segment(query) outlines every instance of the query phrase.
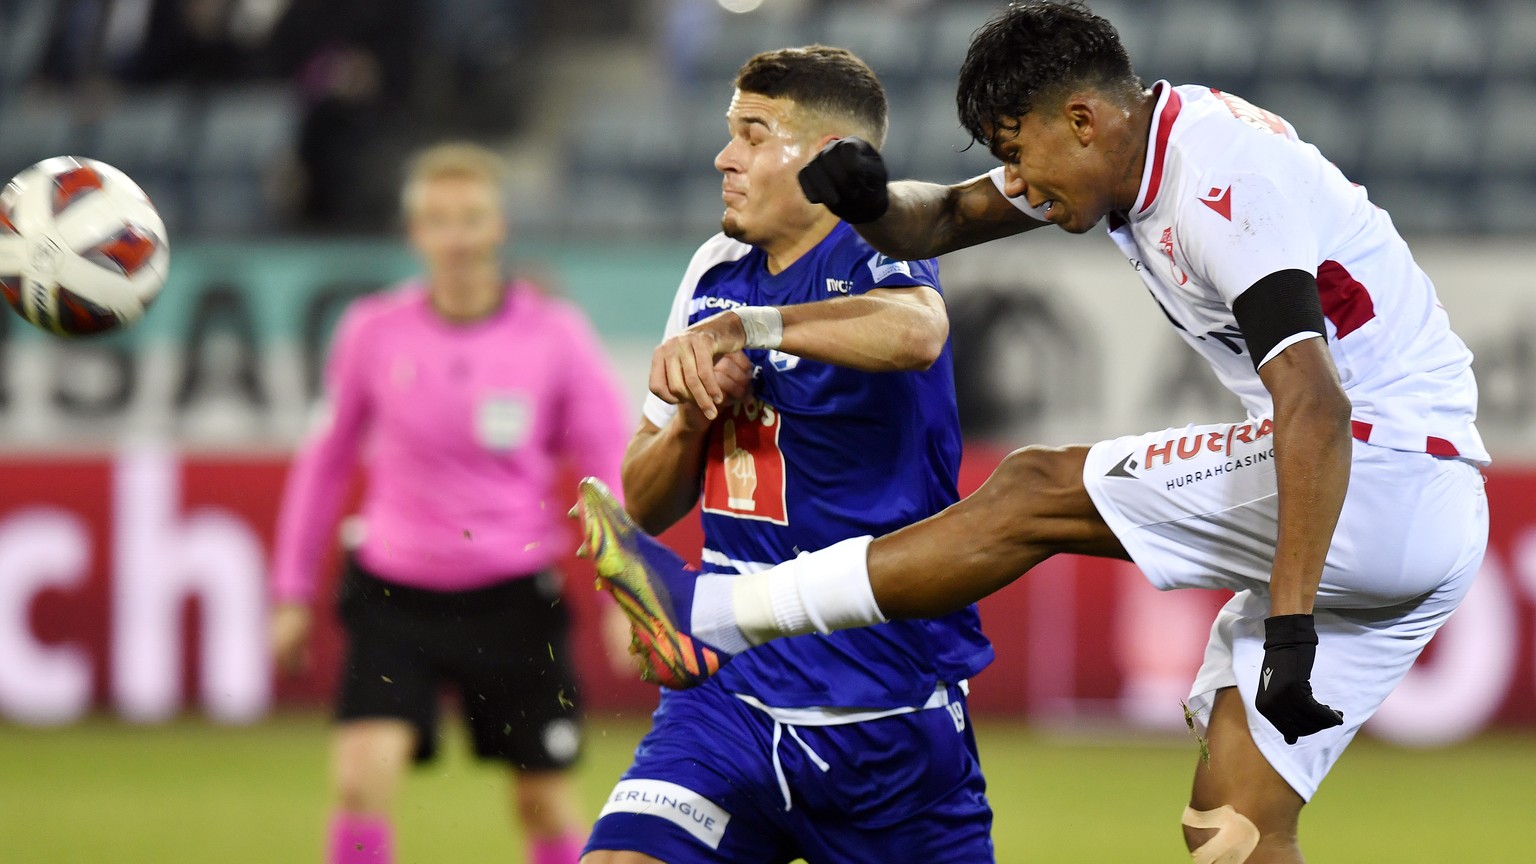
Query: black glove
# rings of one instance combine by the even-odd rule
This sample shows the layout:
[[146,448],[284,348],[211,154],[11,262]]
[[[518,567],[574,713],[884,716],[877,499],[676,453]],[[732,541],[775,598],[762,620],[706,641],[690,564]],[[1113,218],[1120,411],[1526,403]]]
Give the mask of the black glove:
[[888,210],[887,171],[879,152],[867,142],[854,136],[830,142],[798,175],[800,185],[809,202],[822,204],[843,220],[853,224],[871,222],[881,217]]
[[1300,738],[1343,723],[1343,713],[1315,701],[1310,680],[1318,642],[1312,614],[1295,614],[1270,617],[1265,620],[1265,651],[1255,705],[1258,711],[1282,733],[1287,744],[1294,744]]

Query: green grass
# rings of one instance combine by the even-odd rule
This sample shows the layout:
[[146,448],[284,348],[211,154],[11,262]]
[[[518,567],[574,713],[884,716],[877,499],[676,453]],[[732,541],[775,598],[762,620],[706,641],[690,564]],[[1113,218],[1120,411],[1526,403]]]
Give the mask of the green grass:
[[[101,719],[60,731],[0,727],[0,863],[124,862],[254,864],[320,861],[326,788],[327,726],[318,716],[286,716],[253,728],[222,728],[191,720],[163,727],[129,727]],[[1322,862],[1532,861],[1536,737],[1503,736],[1442,750],[1407,751],[1368,741],[1357,742],[1303,816],[1302,830],[1310,860]],[[1192,744],[1175,739],[1144,741],[1052,737],[982,717],[978,731],[995,811],[999,862],[1187,862],[1177,825],[1195,756]],[[410,776],[396,817],[401,862],[517,862],[522,847],[507,819],[505,773],[470,761],[458,738],[447,743],[437,765]],[[645,727],[639,721],[611,720],[592,724],[580,778],[585,799],[594,814]]]

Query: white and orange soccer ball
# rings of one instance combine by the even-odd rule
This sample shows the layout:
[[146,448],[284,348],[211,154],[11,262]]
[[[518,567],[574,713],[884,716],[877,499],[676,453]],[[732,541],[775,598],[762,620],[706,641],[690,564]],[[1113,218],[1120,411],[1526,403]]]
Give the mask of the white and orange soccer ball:
[[163,221],[145,193],[122,171],[96,160],[65,156],[44,160],[19,173],[0,193],[0,293],[31,324],[56,335],[71,336],[99,333],[135,323],[160,292],[169,268],[169,248]]

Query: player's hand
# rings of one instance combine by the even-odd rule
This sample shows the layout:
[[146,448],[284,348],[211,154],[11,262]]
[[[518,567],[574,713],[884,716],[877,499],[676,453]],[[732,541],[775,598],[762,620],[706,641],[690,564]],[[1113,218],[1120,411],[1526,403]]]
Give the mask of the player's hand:
[[1294,744],[1300,738],[1344,723],[1342,713],[1318,702],[1314,697],[1310,681],[1318,641],[1312,614],[1270,616],[1265,622],[1266,636],[1265,651],[1255,703],[1257,710],[1281,732],[1287,744]]
[[282,602],[273,608],[270,618],[270,637],[277,668],[280,672],[290,675],[299,674],[307,669],[309,662],[309,639],[312,622],[311,612],[307,604],[294,602]]
[[832,141],[799,173],[798,180],[808,201],[824,205],[842,220],[853,224],[872,222],[884,215],[889,206],[887,185],[888,174],[881,155],[872,145],[856,136]]
[[739,317],[733,314],[721,313],[699,322],[663,342],[653,353],[649,384],[651,392],[668,403],[697,406],[707,420],[713,420],[718,414],[718,406],[727,400],[727,387],[740,388],[731,370],[742,366],[741,362],[733,361],[722,369],[719,361],[741,352],[745,342],[745,332]]

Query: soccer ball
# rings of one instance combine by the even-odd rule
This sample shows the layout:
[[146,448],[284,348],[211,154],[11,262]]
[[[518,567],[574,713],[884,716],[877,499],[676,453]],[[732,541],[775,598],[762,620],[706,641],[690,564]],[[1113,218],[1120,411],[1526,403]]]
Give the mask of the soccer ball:
[[0,193],[0,293],[26,320],[45,331],[64,336],[95,334],[137,322],[159,292],[168,273],[169,251],[163,221],[143,191],[126,174],[98,160],[65,156],[44,160],[18,174]]

